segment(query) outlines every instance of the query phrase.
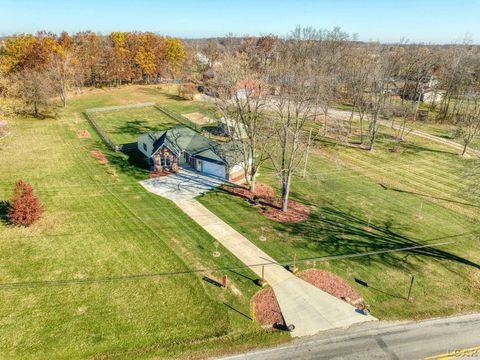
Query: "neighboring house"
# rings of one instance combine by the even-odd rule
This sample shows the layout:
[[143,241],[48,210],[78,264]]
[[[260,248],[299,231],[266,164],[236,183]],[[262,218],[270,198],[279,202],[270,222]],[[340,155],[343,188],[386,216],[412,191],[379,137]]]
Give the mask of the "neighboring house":
[[432,76],[428,81],[422,82],[419,85],[417,82],[405,80],[389,79],[390,83],[387,87],[388,92],[393,95],[397,95],[401,98],[408,100],[431,103],[442,102],[445,92],[445,91],[439,89],[439,81]]
[[247,137],[247,130],[245,126],[240,122],[235,121],[225,117],[221,117],[219,120],[219,127],[224,130],[224,134],[225,133],[232,138],[237,139],[243,139]]
[[201,135],[189,128],[181,125],[178,125],[168,130],[159,132],[151,132],[139,136],[137,143],[138,148],[146,157],[154,171],[169,171],[176,172],[181,167],[191,168],[202,173],[219,177],[232,182],[241,182],[244,178],[244,169],[242,157],[238,142],[232,141],[225,143],[216,142]]

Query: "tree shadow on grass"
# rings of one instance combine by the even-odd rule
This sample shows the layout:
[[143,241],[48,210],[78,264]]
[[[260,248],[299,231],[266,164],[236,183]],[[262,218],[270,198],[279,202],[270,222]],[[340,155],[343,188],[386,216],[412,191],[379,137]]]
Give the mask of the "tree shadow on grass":
[[181,96],[169,93],[165,93],[163,94],[167,99],[171,100],[183,102],[187,102],[189,100],[187,100],[182,97]]
[[144,120],[140,120],[131,120],[126,122],[120,127],[116,128],[115,133],[120,134],[126,134],[136,136],[143,133],[159,131],[165,130],[169,128],[168,124],[154,125],[150,122]]
[[448,151],[435,149],[428,147],[419,145],[404,141],[404,142],[399,143],[401,144],[401,148],[402,153],[413,154],[417,154],[421,152],[426,152],[438,154],[443,154],[454,155],[458,154],[454,151]]
[[[349,255],[363,253],[421,246],[438,242],[445,242],[468,235],[467,233],[454,236],[421,240],[405,236],[398,232],[403,229],[390,218],[381,224],[370,222],[354,214],[350,211],[344,211],[330,205],[321,207],[319,212],[312,213],[307,221],[295,224],[290,224],[288,228],[292,235],[301,235],[306,241],[300,245],[310,248],[315,248],[330,255]],[[403,251],[402,254],[410,254],[422,257],[429,257],[443,260],[447,260],[480,269],[480,265],[462,257],[436,247],[421,248]],[[378,262],[395,267],[399,266],[398,254],[392,253],[383,253],[350,259],[355,261],[369,264],[373,262]]]
[[9,224],[9,219],[8,221],[7,213],[9,206],[9,202],[7,201],[0,201],[0,223],[2,223],[6,225]]
[[387,185],[381,184],[380,185],[384,190],[388,190],[397,192],[410,194],[415,195],[422,197],[430,198],[447,202],[472,207],[480,208],[480,205],[470,203],[461,201],[454,200],[446,198],[433,196],[432,195],[415,192],[400,189],[386,186]]

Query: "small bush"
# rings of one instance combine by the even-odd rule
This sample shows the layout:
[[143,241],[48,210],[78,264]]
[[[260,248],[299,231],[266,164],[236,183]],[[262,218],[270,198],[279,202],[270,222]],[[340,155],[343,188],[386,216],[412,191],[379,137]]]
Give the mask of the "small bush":
[[187,100],[192,100],[194,99],[194,95],[197,93],[196,89],[196,85],[194,84],[186,83],[188,84],[183,84],[179,86],[178,91],[178,95],[184,99]]
[[20,180],[18,180],[15,185],[14,195],[7,212],[7,217],[10,222],[11,223],[18,226],[29,226],[38,220],[41,216],[43,212],[43,207],[40,202],[39,198],[34,195],[32,186]]

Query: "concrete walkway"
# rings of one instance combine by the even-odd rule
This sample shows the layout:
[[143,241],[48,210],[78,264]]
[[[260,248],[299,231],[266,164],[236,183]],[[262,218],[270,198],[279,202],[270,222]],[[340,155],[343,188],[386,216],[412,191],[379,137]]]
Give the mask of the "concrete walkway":
[[260,277],[262,273],[262,265],[265,265],[265,280],[272,286],[286,323],[295,325],[295,330],[291,333],[294,337],[312,335],[320,331],[342,327],[347,327],[353,324],[377,319],[358,313],[354,307],[334,297],[297,277],[288,271],[282,266],[277,264],[276,261],[223,221],[197,201],[193,199],[184,199],[175,201],[176,205],[181,209],[208,232],[213,237]]
[[226,181],[220,178],[206,175],[195,171],[182,168],[178,173],[142,181],[139,182],[145,189],[155,194],[174,201],[177,200],[191,199],[225,183]]

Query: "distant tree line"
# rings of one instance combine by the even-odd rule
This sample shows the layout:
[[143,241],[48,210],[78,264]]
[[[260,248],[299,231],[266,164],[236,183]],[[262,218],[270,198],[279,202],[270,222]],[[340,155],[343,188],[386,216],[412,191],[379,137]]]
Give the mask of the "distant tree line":
[[60,99],[62,105],[66,106],[69,92],[73,87],[94,86],[111,86],[138,82],[149,83],[160,78],[175,78],[180,75],[188,55],[188,50],[180,39],[160,36],[149,32],[113,32],[105,37],[89,31],[70,35],[64,32],[59,35],[42,31],[35,35],[23,34],[7,38],[0,50],[0,94],[3,100],[2,107],[4,112],[22,105],[36,116],[54,99]]

